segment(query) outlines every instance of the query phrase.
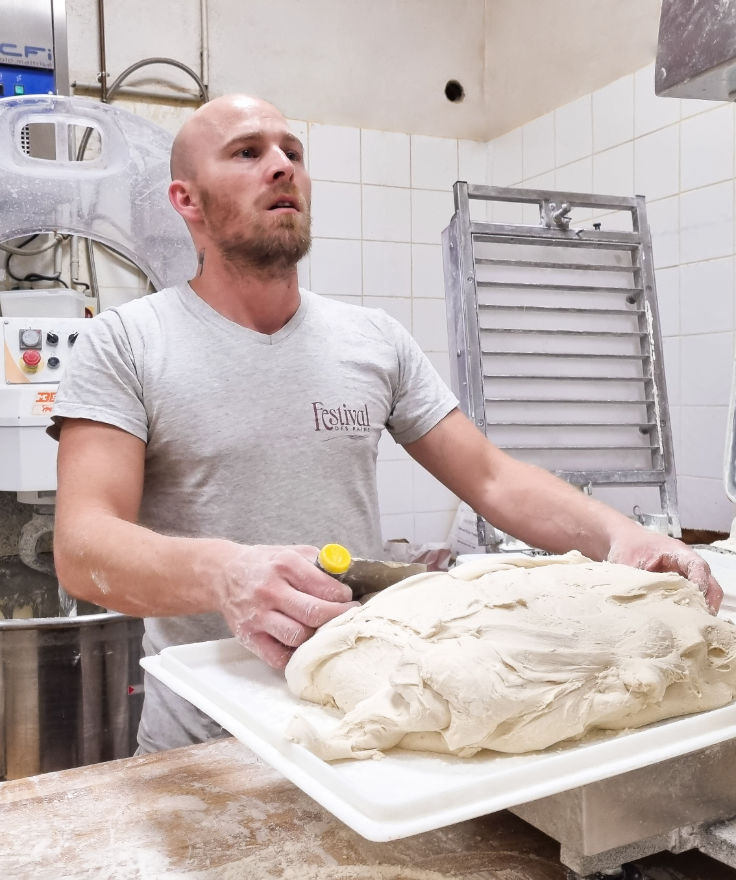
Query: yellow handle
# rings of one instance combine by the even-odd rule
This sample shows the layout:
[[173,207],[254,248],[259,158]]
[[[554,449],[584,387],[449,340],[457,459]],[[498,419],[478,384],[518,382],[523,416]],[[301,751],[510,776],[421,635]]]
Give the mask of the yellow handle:
[[351,554],[344,546],[333,543],[324,545],[319,552],[317,562],[320,567],[329,574],[338,576],[344,574],[350,566],[351,562]]

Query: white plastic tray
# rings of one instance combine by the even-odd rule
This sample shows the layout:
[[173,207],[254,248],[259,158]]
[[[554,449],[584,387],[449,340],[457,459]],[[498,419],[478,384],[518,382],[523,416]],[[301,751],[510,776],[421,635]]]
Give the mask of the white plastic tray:
[[170,647],[158,655],[140,660],[145,669],[181,696],[193,703],[343,822],[368,840],[385,841],[416,834],[524,803],[701,749],[736,736],[736,703],[714,710],[587,742],[528,755],[507,755],[485,752],[468,759],[395,750],[380,760],[347,760],[328,764],[286,738],[284,729],[297,711],[316,726],[324,725],[325,710],[296,698],[288,691],[282,673],[272,670],[233,639]]

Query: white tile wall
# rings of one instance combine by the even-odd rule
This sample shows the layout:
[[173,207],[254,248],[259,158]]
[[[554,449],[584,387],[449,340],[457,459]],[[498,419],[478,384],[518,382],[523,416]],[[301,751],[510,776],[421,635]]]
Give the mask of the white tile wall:
[[681,399],[681,390],[680,392],[682,370],[681,367],[681,337],[663,338],[663,353],[669,404],[673,407],[679,406]]
[[656,271],[656,278],[657,298],[661,332],[663,337],[676,336],[680,333],[680,269],[676,266],[665,268]]
[[412,289],[412,257],[410,244],[379,241],[363,241],[363,291],[366,296],[383,296],[410,297]]
[[549,113],[526,124],[522,129],[522,169],[524,178],[528,178],[554,169],[555,157],[554,114]]
[[717,333],[734,325],[734,285],[733,256],[720,259],[683,265],[680,269],[681,276],[680,291],[681,317],[681,334]]
[[415,534],[415,542],[422,543],[446,542],[454,517],[454,510],[449,511],[427,512],[420,511],[414,514]]
[[522,129],[517,129],[496,139],[493,144],[492,175],[491,181],[493,186],[507,186],[519,183],[523,177],[522,146]]
[[730,181],[682,193],[680,197],[680,259],[683,263],[714,258],[732,254],[734,247],[733,216],[734,184]]
[[684,527],[707,529],[718,531],[729,531],[731,523],[736,515],[736,508],[729,500],[724,491],[722,479],[713,479],[683,475],[678,477],[678,504],[681,514],[681,519]]
[[381,518],[382,536],[384,541],[399,540],[404,540],[413,543],[415,539],[414,536],[414,516],[411,512],[402,514],[382,514]]
[[592,104],[590,94],[556,109],[555,114],[555,129],[556,161],[557,165],[564,165],[592,154]]
[[680,207],[679,196],[672,197],[648,203],[647,208],[647,213],[651,236],[654,264],[656,268],[678,265],[680,260],[680,234],[679,215]]
[[401,188],[363,185],[363,238],[368,239],[409,242],[411,237],[411,213],[410,190]]
[[341,183],[322,181],[314,181],[312,185],[312,232],[315,237],[326,237],[359,239],[361,235],[361,187],[356,184]]
[[422,349],[426,352],[447,352],[448,348],[446,315],[445,302],[437,299],[420,299],[416,297],[413,300],[413,334]]
[[411,187],[440,190],[449,189],[458,178],[458,150],[457,141],[452,139],[425,136],[411,135]]
[[632,139],[634,127],[634,79],[632,74],[618,80],[592,93],[593,148],[596,152],[607,149]]
[[693,99],[688,99],[679,101],[680,105],[681,118],[684,119],[697,114],[711,110],[721,105],[724,102],[714,102],[709,100]]
[[726,180],[731,180],[734,175],[734,109],[731,103],[684,120],[681,124],[681,190],[687,190]]
[[314,239],[311,251],[311,289],[318,293],[351,296],[362,296],[361,259],[361,242],[354,240],[330,239]]
[[454,202],[451,190],[439,191],[419,190],[413,189],[411,193],[412,231],[411,240],[416,243],[441,244],[441,232],[448,224],[454,211]]
[[382,514],[404,514],[412,512],[413,461],[407,458],[406,460],[382,460],[378,462],[377,473],[379,497]]
[[671,125],[636,139],[634,143],[634,191],[638,194],[644,194],[650,201],[679,193],[680,164],[679,159],[679,126]]
[[361,167],[360,130],[355,128],[315,124],[309,124],[309,170],[313,180],[326,180],[344,182],[361,182]]
[[682,416],[686,421],[691,420],[698,421],[699,432],[687,432],[682,436],[678,456],[678,471],[682,476],[705,477],[716,479],[722,478],[723,463],[728,407],[724,406],[687,406],[682,408]]
[[412,244],[411,248],[412,254],[412,289],[415,296],[422,297],[433,297],[445,299],[442,253],[442,245],[424,244]]
[[631,141],[593,155],[593,190],[597,193],[609,195],[632,195],[634,190],[634,167],[633,144]]
[[580,160],[556,168],[555,173],[555,187],[561,190],[569,192],[589,193],[592,192],[592,157],[588,156]]
[[488,160],[487,147],[485,143],[463,140],[459,140],[458,145],[458,179],[475,184],[485,184],[489,183],[488,168]]
[[412,332],[412,300],[408,297],[403,298],[395,297],[363,296],[363,305],[369,308],[377,308],[382,309],[398,321],[410,332]]
[[680,121],[680,102],[670,98],[658,97],[654,91],[654,66],[652,63],[634,74],[634,133],[637,137]]
[[[733,356],[733,332],[720,332],[681,337],[681,402],[684,406],[715,405],[725,405],[728,401],[730,392]],[[699,425],[691,425],[694,430],[699,431]]]
[[361,130],[362,183],[390,186],[406,187],[410,186],[410,138],[407,134],[369,130]]

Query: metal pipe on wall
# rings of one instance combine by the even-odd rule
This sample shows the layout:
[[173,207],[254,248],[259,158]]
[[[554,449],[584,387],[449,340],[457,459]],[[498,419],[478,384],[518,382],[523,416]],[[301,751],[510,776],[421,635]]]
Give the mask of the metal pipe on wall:
[[100,86],[100,97],[102,102],[107,102],[107,84],[106,57],[105,31],[104,20],[104,0],[98,0],[98,50],[99,54],[100,70],[98,74],[98,79]]
[[[140,97],[145,96],[157,99],[172,99],[168,95],[156,92],[132,89],[121,90],[122,82],[132,73],[141,67],[154,63],[169,64],[177,67],[190,75],[195,81],[199,89],[199,97],[193,99],[207,102],[209,98],[208,88],[209,66],[208,33],[208,0],[200,0],[200,77],[186,65],[174,59],[156,57],[141,60],[131,65],[117,77],[112,87],[108,88],[107,80],[104,5],[104,0],[97,0],[98,14],[98,50],[100,70],[98,76],[101,102],[108,103],[114,92],[120,91],[125,94]],[[76,82],[72,84],[76,91],[97,91],[94,86]],[[183,96],[179,100],[190,101],[194,96]]]
[[200,37],[200,60],[201,58],[200,71],[201,79],[206,89],[209,90],[209,51],[208,44],[209,40],[208,31],[208,0],[200,0],[200,20],[201,24]]

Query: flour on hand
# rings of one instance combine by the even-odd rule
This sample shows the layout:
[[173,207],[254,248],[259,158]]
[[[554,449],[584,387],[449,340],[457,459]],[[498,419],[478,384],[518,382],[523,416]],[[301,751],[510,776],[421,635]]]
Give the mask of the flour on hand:
[[509,558],[490,554],[449,571],[421,574],[396,584],[323,626],[313,637],[297,649],[285,670],[288,687],[298,697],[340,710],[327,735],[298,715],[291,723],[287,735],[326,760],[374,757],[393,747],[470,756],[482,749],[519,753],[542,749],[562,741],[579,739],[589,731],[633,728],[671,717],[719,707],[731,701],[736,693],[736,625],[710,615],[700,590],[677,574],[648,572],[618,564],[593,562],[574,552],[562,556]]

